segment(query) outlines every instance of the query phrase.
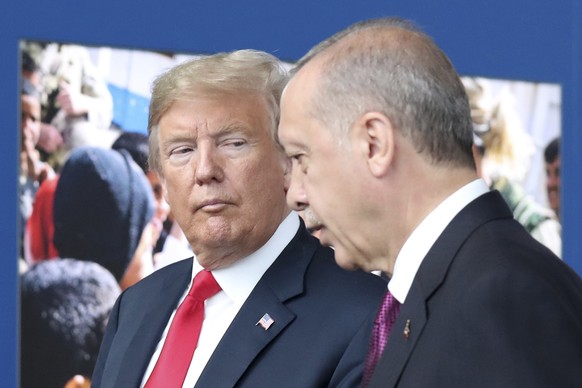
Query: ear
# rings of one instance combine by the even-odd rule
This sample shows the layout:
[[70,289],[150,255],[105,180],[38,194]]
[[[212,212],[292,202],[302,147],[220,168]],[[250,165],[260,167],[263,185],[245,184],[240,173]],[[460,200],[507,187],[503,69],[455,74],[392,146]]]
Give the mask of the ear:
[[382,177],[387,173],[394,157],[395,151],[395,129],[390,119],[382,113],[378,112],[367,112],[356,121],[353,128],[353,136],[357,137],[353,139],[366,159],[369,170],[374,177]]

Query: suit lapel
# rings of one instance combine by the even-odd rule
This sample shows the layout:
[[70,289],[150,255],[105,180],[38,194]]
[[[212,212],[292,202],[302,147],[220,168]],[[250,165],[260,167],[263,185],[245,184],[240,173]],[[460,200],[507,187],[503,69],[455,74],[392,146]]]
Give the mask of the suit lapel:
[[[294,320],[295,314],[285,307],[264,284],[258,284],[255,289],[253,298],[248,300],[240,311],[220,342],[199,379],[196,386],[202,387],[219,386],[235,386],[248,367],[262,350],[282,332],[284,328]],[[267,331],[257,324],[258,320],[267,312],[274,321]],[[221,384],[215,384],[218,378]]]
[[[391,387],[396,386],[398,379],[408,360],[410,355],[422,333],[427,321],[427,316],[424,302],[412,304],[408,302],[412,300],[424,300],[424,296],[420,288],[413,284],[406,301],[402,306],[397,319],[390,333],[388,342],[372,378],[369,387]],[[405,339],[405,329],[409,329],[409,335]]]
[[[410,356],[423,331],[428,319],[426,306],[429,298],[436,292],[443,282],[450,266],[454,260],[460,247],[477,227],[494,219],[513,217],[511,212],[498,192],[490,192],[473,201],[462,210],[450,223],[427,254],[421,265],[388,339],[386,350],[383,354],[369,386],[386,388],[396,386]],[[409,330],[409,334],[405,336],[405,330]]]
[[[228,329],[210,359],[198,381],[196,386],[202,387],[213,386],[235,386],[248,368],[265,347],[275,340],[279,335],[296,317],[295,313],[284,306],[286,301],[302,293],[304,288],[303,279],[311,258],[315,250],[315,245],[302,224],[297,234],[257,284]],[[257,323],[266,312],[275,322],[266,330]]]
[[192,264],[192,258],[176,265],[168,275],[163,278],[161,285],[151,297],[144,301],[136,308],[145,310],[140,319],[136,319],[137,327],[131,331],[133,334],[126,348],[126,356],[122,357],[122,363],[119,368],[119,383],[127,384],[126,386],[139,386],[147,367],[164,330],[171,314],[176,307],[191,278]]

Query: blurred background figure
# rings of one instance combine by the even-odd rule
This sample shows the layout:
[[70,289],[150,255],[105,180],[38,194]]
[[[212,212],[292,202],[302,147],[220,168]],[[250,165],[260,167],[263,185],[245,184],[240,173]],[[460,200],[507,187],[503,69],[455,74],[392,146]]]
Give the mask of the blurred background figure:
[[56,170],[63,163],[68,152],[75,147],[86,145],[109,147],[119,132],[111,129],[113,114],[113,99],[105,81],[92,61],[86,47],[68,44],[27,41],[20,44],[24,56],[28,56],[30,64],[24,73],[37,82],[36,86],[41,95],[43,131],[43,143],[47,158]]
[[39,186],[33,205],[31,214],[26,224],[24,234],[24,258],[28,264],[33,264],[43,260],[57,258],[59,254],[53,243],[54,231],[53,211],[54,197],[55,192],[58,181],[58,176],[46,180]]
[[534,142],[530,135],[524,130],[523,124],[516,110],[514,98],[507,90],[503,90],[494,95],[488,84],[487,80],[474,77],[463,77],[463,83],[469,98],[473,123],[475,144],[485,152],[480,163],[481,172],[484,178],[490,181],[502,176],[519,185],[523,185],[526,175],[530,171],[531,159],[536,151]]
[[28,220],[32,213],[33,204],[40,185],[47,179],[54,177],[55,173],[51,166],[41,160],[40,155],[36,147],[39,140],[41,125],[41,107],[38,92],[34,86],[28,80],[23,78],[21,84],[21,127],[20,160],[20,170],[19,178],[20,182],[19,211],[21,223],[20,228],[20,241],[21,245],[20,256],[24,256],[23,240],[25,227]]
[[156,209],[152,220],[154,236],[153,234],[154,247],[153,254],[154,268],[157,269],[174,262],[193,256],[189,243],[180,227],[174,220],[170,213],[170,207],[165,198],[163,184],[157,172],[150,169],[148,165],[149,148],[147,135],[141,133],[131,132],[122,132],[112,145],[112,149],[119,150],[126,150],[145,173],[151,186],[156,203]]
[[[42,101],[46,99],[42,83],[43,77],[43,73],[41,70],[39,61],[42,54],[42,49],[40,45],[33,46],[29,44],[22,43],[21,58],[21,77],[33,87],[38,94],[42,105]],[[61,135],[57,128],[49,123],[43,122],[43,116],[41,111],[40,133],[37,148],[40,153],[43,160],[47,160],[49,156],[63,146],[63,140]]]
[[54,197],[54,244],[61,257],[98,262],[113,274],[123,290],[153,272],[152,251],[152,218],[154,214],[154,200],[151,188],[143,172],[127,152],[95,147],[82,147],[72,151],[61,172]]
[[535,201],[533,197],[525,192],[522,186],[526,175],[530,168],[530,161],[535,150],[533,140],[523,129],[522,124],[514,109],[513,102],[508,94],[502,94],[495,99],[491,96],[484,81],[477,78],[464,77],[463,82],[469,98],[474,131],[474,141],[473,152],[479,175],[486,181],[491,188],[499,191],[512,211],[515,219],[522,224],[533,237],[545,245],[561,258],[561,226],[555,214],[548,208]]
[[93,370],[109,314],[121,290],[111,273],[96,263],[67,259],[42,262],[33,266],[21,276],[21,344],[20,359],[22,388],[60,388],[89,387],[89,378]]
[[194,256],[190,245],[183,231],[175,220],[174,215],[170,212],[166,220],[163,225],[162,233],[154,249],[154,269],[156,270],[183,259]]
[[555,213],[559,220],[561,218],[560,195],[561,197],[560,185],[561,181],[560,174],[561,167],[560,148],[560,138],[558,137],[551,141],[546,147],[544,151],[545,168],[546,176],[546,189],[550,207]]
[[149,152],[148,140],[147,135],[134,132],[122,132],[112,145],[111,148],[117,151],[123,150],[127,151],[134,161],[142,170],[146,176],[150,184],[155,200],[156,205],[154,215],[152,219],[154,235],[154,245],[155,245],[163,229],[163,224],[166,220],[169,212],[169,206],[163,195],[163,188],[157,173],[149,169],[147,163]]

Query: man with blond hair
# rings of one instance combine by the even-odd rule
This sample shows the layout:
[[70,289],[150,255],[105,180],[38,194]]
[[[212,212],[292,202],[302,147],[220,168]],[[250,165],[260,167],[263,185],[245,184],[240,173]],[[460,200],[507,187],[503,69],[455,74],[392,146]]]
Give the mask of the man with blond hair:
[[288,161],[276,139],[280,95],[288,77],[278,60],[269,54],[250,50],[213,55],[181,64],[158,77],[154,82],[149,119],[150,166],[159,173],[167,191],[166,196],[175,218],[191,244],[195,257],[166,266],[125,292],[114,307],[93,379],[93,387],[308,387],[356,387],[360,381],[375,310],[385,288],[385,282],[372,274],[345,271],[335,264],[332,250],[323,247],[307,230],[297,214],[289,210],[285,197],[289,167]]

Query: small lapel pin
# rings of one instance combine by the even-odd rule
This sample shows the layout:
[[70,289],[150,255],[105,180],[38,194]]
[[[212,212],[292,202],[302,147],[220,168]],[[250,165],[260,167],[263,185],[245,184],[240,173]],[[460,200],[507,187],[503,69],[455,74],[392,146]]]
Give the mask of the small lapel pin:
[[260,325],[265,331],[269,329],[270,327],[274,322],[274,321],[267,312],[263,316],[255,325]]
[[407,340],[409,339],[411,331],[410,328],[411,321],[407,319],[403,333],[404,339]]

